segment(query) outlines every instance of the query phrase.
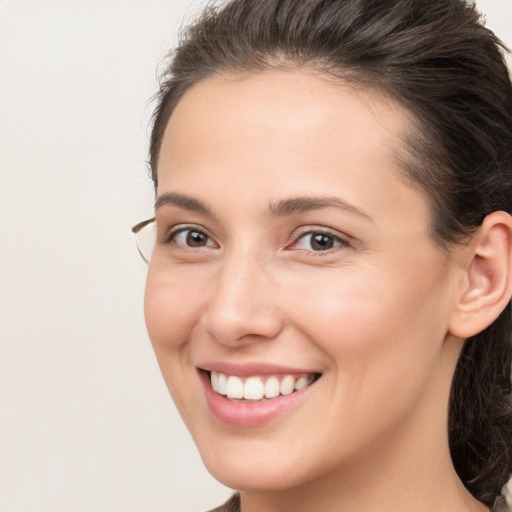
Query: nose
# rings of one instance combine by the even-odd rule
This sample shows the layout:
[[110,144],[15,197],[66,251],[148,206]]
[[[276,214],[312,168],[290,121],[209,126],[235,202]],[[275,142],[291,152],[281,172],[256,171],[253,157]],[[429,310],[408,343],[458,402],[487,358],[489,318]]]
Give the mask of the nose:
[[277,299],[277,281],[273,278],[272,273],[263,262],[254,257],[233,254],[220,264],[214,277],[208,288],[207,305],[201,320],[202,328],[219,343],[231,346],[238,346],[256,341],[269,340],[275,338],[283,328],[283,318]]

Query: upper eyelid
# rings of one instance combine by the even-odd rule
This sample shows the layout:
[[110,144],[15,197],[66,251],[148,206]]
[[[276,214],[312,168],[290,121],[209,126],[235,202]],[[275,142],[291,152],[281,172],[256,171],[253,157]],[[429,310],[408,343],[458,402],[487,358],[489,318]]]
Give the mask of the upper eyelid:
[[200,232],[206,236],[217,244],[214,237],[204,228],[198,225],[190,224],[180,224],[169,227],[167,230],[166,228],[164,235],[158,238],[164,242],[169,242],[177,235],[182,232],[187,230]]
[[300,237],[309,234],[324,234],[332,236],[332,237],[341,239],[348,238],[347,236],[337,232],[333,232],[331,229],[327,228],[308,228],[298,234],[297,237]]
[[352,238],[348,235],[340,232],[331,228],[325,227],[315,227],[307,226],[309,227],[299,228],[299,232],[296,230],[290,238],[291,241],[297,240],[302,237],[309,234],[323,234],[331,236],[344,242],[349,243]]
[[[350,237],[334,233],[328,230],[318,229],[310,229],[299,234],[292,239],[291,242],[286,245],[286,247],[292,247],[300,241],[304,237],[308,235],[319,234],[330,236],[340,243],[340,247],[350,247],[351,245]],[[335,248],[324,251],[315,251],[311,250],[306,252],[311,252],[320,254],[324,253],[327,254]]]

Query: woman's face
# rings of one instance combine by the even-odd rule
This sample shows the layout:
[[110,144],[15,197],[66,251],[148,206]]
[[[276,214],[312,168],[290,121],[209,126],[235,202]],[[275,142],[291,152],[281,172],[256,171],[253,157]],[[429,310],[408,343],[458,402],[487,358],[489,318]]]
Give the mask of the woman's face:
[[391,458],[397,464],[445,446],[444,440],[449,386],[461,343],[447,334],[458,269],[429,236],[429,208],[422,194],[408,183],[395,160],[409,121],[403,109],[383,96],[326,81],[301,72],[274,72],[251,76],[210,79],[189,90],[176,107],[166,130],[158,164],[158,194],[156,213],[159,239],[149,266],[145,304],[147,326],[164,378],[210,472],[226,485],[240,489],[285,489],[364,466],[380,470]]

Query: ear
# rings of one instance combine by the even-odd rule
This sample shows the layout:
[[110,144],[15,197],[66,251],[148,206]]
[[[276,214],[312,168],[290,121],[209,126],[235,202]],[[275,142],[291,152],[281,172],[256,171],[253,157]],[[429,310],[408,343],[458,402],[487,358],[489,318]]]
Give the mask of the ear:
[[456,297],[456,305],[450,318],[449,331],[452,335],[463,339],[476,335],[488,327],[499,315],[511,299],[512,291],[512,217],[507,213],[501,211],[493,213],[486,217],[470,245],[466,248],[469,254],[465,261],[463,284]]

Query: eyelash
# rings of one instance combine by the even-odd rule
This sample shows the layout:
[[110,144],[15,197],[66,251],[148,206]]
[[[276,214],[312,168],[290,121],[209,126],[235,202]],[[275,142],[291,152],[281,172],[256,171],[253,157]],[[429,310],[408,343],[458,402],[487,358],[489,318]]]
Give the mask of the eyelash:
[[[319,230],[309,230],[301,233],[295,238],[293,242],[285,247],[285,250],[298,250],[316,255],[330,254],[335,249],[350,247],[350,244],[348,240],[325,230],[317,229]],[[202,249],[216,245],[212,238],[201,229],[195,226],[183,226],[171,231],[164,239],[164,243],[173,244],[181,248],[188,250],[195,250]],[[333,246],[328,248],[325,250],[302,249],[300,248],[294,249],[293,246],[297,245],[307,237],[313,235],[327,237],[332,240]],[[176,239],[179,235],[187,233],[196,233],[205,237],[207,240],[214,243],[193,247],[189,245],[177,242]]]
[[[286,247],[286,250],[299,250],[317,255],[329,254],[334,250],[341,248],[345,248],[351,246],[348,240],[344,238],[325,230],[317,229],[319,230],[309,230],[300,234],[300,235],[296,237],[292,244]],[[297,249],[289,248],[299,244],[301,240],[303,240],[312,235],[327,237],[332,240],[333,246],[328,248],[325,250],[319,250]],[[311,247],[311,240],[309,244]]]
[[175,239],[181,234],[188,233],[196,233],[202,235],[210,241],[214,240],[201,229],[195,226],[183,226],[172,230],[165,236],[164,243],[177,245],[178,247],[194,250],[198,249],[202,249],[209,246],[209,245],[193,247],[183,244],[179,244]]

